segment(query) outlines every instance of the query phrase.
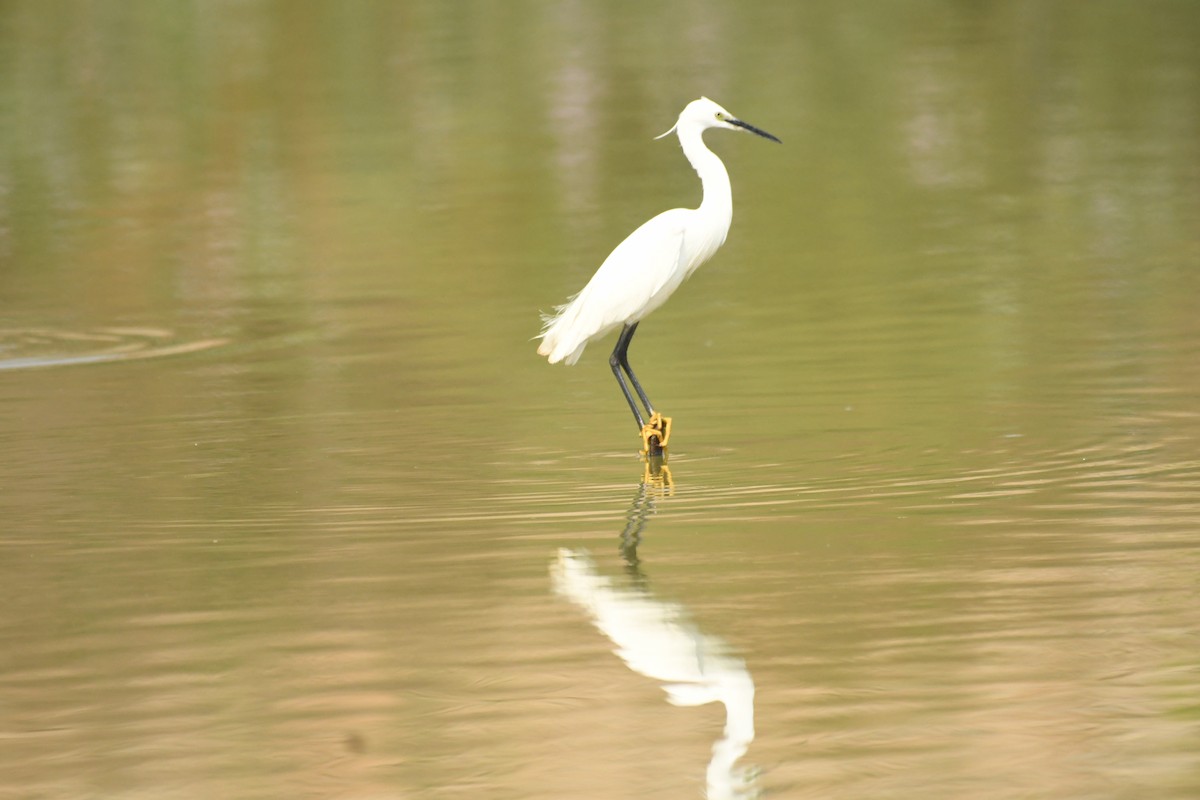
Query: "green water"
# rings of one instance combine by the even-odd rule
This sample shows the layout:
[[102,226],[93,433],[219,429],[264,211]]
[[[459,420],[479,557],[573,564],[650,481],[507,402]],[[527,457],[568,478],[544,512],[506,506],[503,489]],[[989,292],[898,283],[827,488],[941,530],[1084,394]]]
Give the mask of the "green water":
[[[960,3],[934,0],[875,4],[12,2],[0,5],[0,646],[0,798],[414,797],[1195,798],[1200,781],[1200,7],[1188,2]],[[630,357],[657,404],[675,420],[667,472],[650,471],[599,341],[574,368],[551,367],[534,354],[539,314],[579,290],[616,242],[653,213],[699,202],[699,185],[673,140],[652,140],[702,93],[784,141],[710,132],[733,180],[735,218],[726,247],[640,328]]]

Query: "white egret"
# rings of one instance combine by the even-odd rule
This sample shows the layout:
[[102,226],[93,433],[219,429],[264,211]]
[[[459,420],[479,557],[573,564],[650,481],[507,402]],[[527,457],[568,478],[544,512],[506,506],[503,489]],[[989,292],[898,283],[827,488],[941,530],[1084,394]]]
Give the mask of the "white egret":
[[[550,363],[576,364],[588,343],[623,325],[609,363],[638,424],[645,454],[661,455],[669,440],[672,420],[655,410],[629,364],[627,350],[640,321],[666,301],[679,285],[720,248],[727,236],[732,217],[731,185],[725,165],[705,144],[701,135],[710,128],[748,131],[779,143],[776,137],[737,118],[704,96],[687,104],[674,126],[656,139],[676,131],[684,153],[701,180],[703,193],[699,208],[666,210],[640,226],[612,251],[582,291],[544,317],[537,354],[547,356]],[[644,417],[627,384],[625,374],[646,410]]]

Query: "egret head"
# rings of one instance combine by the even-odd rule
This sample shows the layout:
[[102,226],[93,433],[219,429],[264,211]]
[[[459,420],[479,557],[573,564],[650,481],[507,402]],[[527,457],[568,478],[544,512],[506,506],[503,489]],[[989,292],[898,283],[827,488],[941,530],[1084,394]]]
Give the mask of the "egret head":
[[781,142],[778,138],[737,118],[715,102],[705,97],[702,97],[689,103],[683,110],[674,126],[656,138],[662,138],[675,131],[691,128],[701,131],[711,128],[722,128],[750,132],[776,142]]

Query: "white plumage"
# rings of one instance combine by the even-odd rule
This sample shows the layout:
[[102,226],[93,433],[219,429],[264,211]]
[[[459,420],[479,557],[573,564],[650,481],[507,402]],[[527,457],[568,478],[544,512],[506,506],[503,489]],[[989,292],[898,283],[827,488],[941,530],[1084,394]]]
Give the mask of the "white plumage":
[[621,326],[626,326],[609,361],[640,426],[645,422],[618,368],[626,371],[652,418],[656,415],[627,363],[626,350],[636,325],[670,296],[686,278],[715,253],[725,241],[732,218],[731,188],[727,171],[721,160],[704,144],[702,133],[711,128],[749,131],[778,142],[775,137],[736,118],[718,104],[703,97],[686,105],[674,126],[661,136],[676,132],[686,157],[699,175],[703,189],[702,203],[695,209],[674,209],[661,213],[640,226],[613,250],[581,292],[545,317],[537,352],[553,363],[576,364],[590,340],[598,338]]
[[726,168],[719,158],[707,148],[701,136],[705,130],[716,127],[752,131],[777,141],[774,137],[736,119],[712,100],[699,98],[684,108],[672,130],[677,132],[684,153],[703,182],[703,199],[697,209],[673,209],[659,214],[638,228],[613,250],[582,291],[545,320],[538,352],[552,363],[576,364],[588,342],[607,334],[620,325],[637,322],[663,303],[694,270],[709,259],[724,242],[732,219],[731,186]]

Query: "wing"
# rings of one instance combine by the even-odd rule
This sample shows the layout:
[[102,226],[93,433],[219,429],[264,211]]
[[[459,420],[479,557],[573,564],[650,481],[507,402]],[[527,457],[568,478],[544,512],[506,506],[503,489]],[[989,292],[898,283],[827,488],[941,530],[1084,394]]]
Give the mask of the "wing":
[[658,215],[645,223],[628,236],[608,257],[580,295],[589,295],[587,305],[603,313],[604,320],[609,326],[638,319],[648,305],[663,288],[680,275],[686,228],[686,209],[674,209]]
[[629,321],[636,321],[664,300],[663,290],[676,287],[682,279],[685,265],[681,264],[688,210],[674,209],[658,215],[640,226],[614,249],[581,292],[548,319],[538,352],[549,357],[551,364],[564,359],[569,365],[578,360],[586,343]]

